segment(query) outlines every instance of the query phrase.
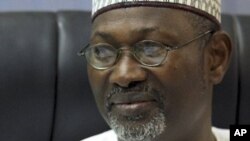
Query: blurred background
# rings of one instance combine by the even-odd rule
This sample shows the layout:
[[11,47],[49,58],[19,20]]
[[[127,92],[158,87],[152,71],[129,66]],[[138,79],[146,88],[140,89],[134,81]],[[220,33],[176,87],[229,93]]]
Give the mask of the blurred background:
[[[91,0],[0,0],[0,12],[7,11],[49,11],[68,10],[85,10],[90,11],[91,9]],[[250,14],[250,0],[222,0],[222,9],[223,13],[238,14],[244,15],[246,14]]]

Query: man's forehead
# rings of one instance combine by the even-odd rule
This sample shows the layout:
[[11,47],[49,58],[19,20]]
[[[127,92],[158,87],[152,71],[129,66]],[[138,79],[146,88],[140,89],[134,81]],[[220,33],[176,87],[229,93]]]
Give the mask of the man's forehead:
[[151,23],[152,24],[156,24],[155,23],[161,24],[161,23],[165,24],[168,22],[174,22],[172,23],[180,22],[184,22],[188,20],[185,14],[186,12],[181,10],[175,9],[166,8],[146,7],[132,7],[130,8],[123,8],[117,9],[110,11],[108,11],[98,16],[93,23],[93,25],[99,24],[105,26],[105,25],[114,24],[112,25],[115,29],[115,24],[124,23],[130,24],[128,23],[138,24],[138,25],[142,24],[146,26],[147,27],[152,27]]
[[[149,17],[152,15],[166,16],[167,15],[175,15],[173,14],[184,12],[179,10],[167,8],[148,7],[130,7],[128,8],[122,8],[116,9],[109,11],[106,12],[100,15],[103,18],[101,19],[118,20],[124,20],[129,18],[133,19],[134,18],[142,18],[140,19],[154,18],[154,17]],[[95,19],[98,19],[99,15],[98,17]],[[155,17],[156,18],[159,18],[157,17],[159,16]]]
[[93,23],[93,27],[100,26],[103,28],[112,24],[114,28],[119,25],[124,23],[129,24],[133,24],[134,27],[144,25],[145,30],[149,30],[157,28],[161,28],[160,25],[162,24],[166,26],[168,26],[172,24],[178,26],[178,23],[185,24],[185,26],[189,26],[188,21],[186,17],[185,11],[174,9],[168,8],[164,8],[144,7],[134,7],[130,8],[123,8],[110,11],[106,12],[101,15],[98,16]]
[[192,36],[193,32],[189,32],[194,28],[184,14],[185,12],[180,10],[168,8],[164,8],[142,7],[134,7],[130,8],[126,8],[109,11],[97,17],[93,24],[91,39],[98,37],[107,39],[114,39],[122,35],[125,39],[124,35],[128,35],[128,38],[135,37],[140,37],[148,35],[156,35],[153,37],[158,39],[162,37],[175,40],[178,37],[182,37],[179,35],[187,35]]

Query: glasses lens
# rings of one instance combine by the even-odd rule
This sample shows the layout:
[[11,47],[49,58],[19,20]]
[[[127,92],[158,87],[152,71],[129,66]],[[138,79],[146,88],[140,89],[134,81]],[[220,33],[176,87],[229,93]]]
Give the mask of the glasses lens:
[[117,50],[111,46],[107,44],[96,44],[98,45],[91,46],[86,49],[85,54],[87,61],[94,67],[98,69],[102,69],[110,67],[115,63],[117,56]]
[[167,52],[162,44],[157,42],[151,41],[143,41],[141,42],[136,44],[135,49],[135,54],[138,60],[144,64],[147,65],[151,66],[155,66],[161,64],[164,60],[167,54]]

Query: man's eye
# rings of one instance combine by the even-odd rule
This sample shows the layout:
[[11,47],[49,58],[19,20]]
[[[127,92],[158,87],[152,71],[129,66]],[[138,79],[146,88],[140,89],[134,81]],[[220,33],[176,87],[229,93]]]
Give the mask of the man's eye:
[[93,52],[96,57],[103,58],[110,56],[114,53],[109,49],[105,47],[95,47],[93,51]]
[[92,49],[92,56],[94,60],[103,62],[112,61],[113,61],[113,60],[116,56],[116,52],[114,48],[113,50],[113,48],[109,46],[105,46],[101,45],[102,46],[97,46]]
[[136,49],[138,51],[138,55],[151,58],[154,57],[158,57],[162,55],[164,52],[165,54],[164,50],[163,45],[157,42],[145,40],[146,41],[143,41],[137,44]]
[[98,47],[97,46],[94,50],[94,55],[97,57],[102,58],[106,56],[106,51],[107,53],[106,49]]
[[145,46],[143,49],[144,55],[150,57],[155,57],[159,56],[162,52],[162,48],[158,46],[150,45],[152,46]]

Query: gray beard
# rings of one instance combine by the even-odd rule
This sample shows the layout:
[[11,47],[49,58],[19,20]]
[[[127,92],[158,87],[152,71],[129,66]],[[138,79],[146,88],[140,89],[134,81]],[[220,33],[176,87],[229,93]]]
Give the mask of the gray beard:
[[119,139],[126,141],[141,141],[150,140],[156,137],[162,133],[163,132],[164,132],[166,126],[165,117],[163,113],[161,112],[157,112],[148,122],[144,124],[140,124],[137,126],[133,126],[133,123],[137,124],[136,123],[136,119],[140,119],[141,117],[139,116],[128,119],[129,124],[124,124],[120,123],[118,117],[109,113],[110,126],[115,132]]

